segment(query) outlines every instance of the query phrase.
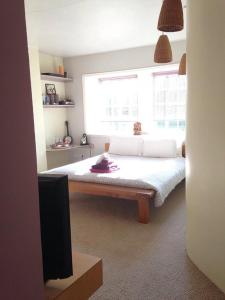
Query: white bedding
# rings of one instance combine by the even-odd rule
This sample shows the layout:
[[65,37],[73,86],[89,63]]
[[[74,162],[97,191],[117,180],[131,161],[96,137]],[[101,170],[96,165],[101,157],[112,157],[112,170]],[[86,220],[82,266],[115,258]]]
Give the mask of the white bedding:
[[89,170],[92,165],[95,164],[99,156],[96,156],[82,161],[67,165],[47,171],[46,173],[50,173],[67,174],[70,180],[106,184],[148,189],[153,189],[157,191],[155,199],[155,206],[157,207],[161,206],[168,195],[185,176],[185,160],[183,157],[169,158],[151,158],[136,156],[130,156],[112,155],[111,153],[110,158],[119,166],[120,170],[110,173],[91,173]]

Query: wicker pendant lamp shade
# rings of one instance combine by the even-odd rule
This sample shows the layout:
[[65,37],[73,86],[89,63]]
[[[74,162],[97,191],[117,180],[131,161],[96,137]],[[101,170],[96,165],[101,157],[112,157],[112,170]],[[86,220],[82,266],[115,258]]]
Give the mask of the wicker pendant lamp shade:
[[181,75],[186,75],[186,53],[184,53],[182,57],[180,62],[178,74]]
[[181,0],[163,0],[163,2],[158,22],[158,30],[165,32],[173,32],[180,31],[182,30],[184,26],[183,15],[183,9]]
[[172,61],[172,51],[170,43],[167,35],[161,35],[156,45],[154,57],[154,62],[159,63],[168,63]]

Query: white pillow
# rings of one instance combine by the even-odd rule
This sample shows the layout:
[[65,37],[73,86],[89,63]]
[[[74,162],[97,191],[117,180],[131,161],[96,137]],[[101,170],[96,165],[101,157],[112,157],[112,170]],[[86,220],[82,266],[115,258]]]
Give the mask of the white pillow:
[[151,140],[145,139],[143,143],[143,156],[148,157],[152,157],[167,158],[176,157],[177,155],[177,150],[176,141],[174,140]]
[[135,156],[140,156],[142,152],[142,146],[143,142],[142,138],[133,136],[128,137],[126,136],[114,136],[110,137],[110,142],[109,153],[113,154]]

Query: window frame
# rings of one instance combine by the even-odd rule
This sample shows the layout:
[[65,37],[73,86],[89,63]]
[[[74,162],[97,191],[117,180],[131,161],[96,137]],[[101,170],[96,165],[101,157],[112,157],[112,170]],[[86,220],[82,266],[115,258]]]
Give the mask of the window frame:
[[[86,97],[85,84],[85,79],[94,77],[99,79],[98,80],[103,82],[109,80],[120,80],[131,78],[138,78],[138,82],[144,75],[146,81],[147,76],[151,76],[150,82],[147,84],[149,89],[146,96],[143,96],[143,92],[140,93],[142,98],[145,98],[142,105],[138,106],[148,107],[142,110],[146,111],[147,108],[149,112],[148,116],[144,116],[142,111],[140,112],[140,116],[138,120],[135,120],[140,122],[145,123],[145,128],[143,133],[147,134],[151,134],[153,129],[151,124],[146,125],[150,117],[152,121],[153,113],[152,109],[153,105],[153,97],[152,93],[153,85],[153,76],[161,74],[162,75],[178,74],[178,64],[171,64],[163,66],[155,66],[147,68],[134,69],[130,70],[126,70],[111,72],[100,73],[90,74],[84,74],[82,77],[83,88],[84,120],[84,127],[87,134],[91,135],[104,136],[126,134],[132,134],[132,131],[122,133],[114,131],[111,132],[92,129],[92,128],[88,119],[87,109],[88,101]],[[138,85],[143,85],[139,82]],[[87,126],[88,122],[90,124]]]

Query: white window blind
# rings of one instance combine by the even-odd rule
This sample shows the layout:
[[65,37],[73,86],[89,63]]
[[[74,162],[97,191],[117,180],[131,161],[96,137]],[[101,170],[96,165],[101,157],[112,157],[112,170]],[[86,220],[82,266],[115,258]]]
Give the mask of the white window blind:
[[137,83],[138,75],[130,75],[128,76],[119,76],[115,77],[99,78],[100,88],[99,86],[100,91],[102,112],[100,119],[101,126],[108,132],[128,131],[132,130],[133,123],[139,118],[138,111],[138,96]]
[[152,135],[174,137],[180,136],[183,139],[185,131],[186,83],[186,76],[178,76],[177,71],[178,65],[170,66],[166,65],[165,70],[161,68],[152,68],[141,70],[119,72],[114,74],[88,75],[84,76],[83,80],[84,86],[84,103],[85,127],[88,134],[109,134],[133,133],[133,123],[137,121],[141,122],[143,131]]
[[186,76],[179,76],[176,71],[168,71],[164,72],[153,73],[153,117],[154,127],[157,128],[171,130],[176,129],[181,130],[185,130],[186,94]]

